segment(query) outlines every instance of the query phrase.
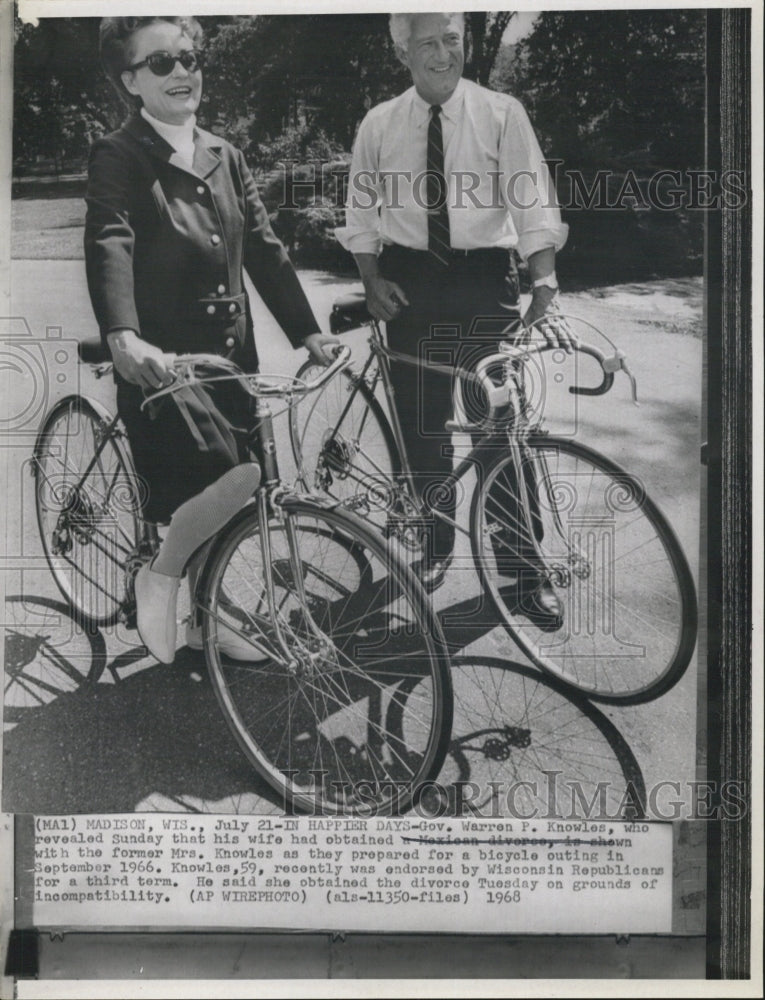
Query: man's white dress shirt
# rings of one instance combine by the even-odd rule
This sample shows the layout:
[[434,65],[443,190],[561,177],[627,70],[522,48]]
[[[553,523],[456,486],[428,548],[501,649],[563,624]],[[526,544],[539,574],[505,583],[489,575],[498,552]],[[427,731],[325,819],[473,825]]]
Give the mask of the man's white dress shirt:
[[[449,100],[442,105],[442,124],[451,244],[454,249],[515,248],[524,259],[549,246],[559,250],[565,243],[569,228],[562,222],[549,172],[526,112],[516,99],[462,79]],[[428,249],[425,172],[429,106],[412,87],[401,95],[372,109],[361,122],[354,147],[346,206],[346,225],[335,230],[339,242],[350,252],[379,254],[384,244],[397,244],[419,250]]]

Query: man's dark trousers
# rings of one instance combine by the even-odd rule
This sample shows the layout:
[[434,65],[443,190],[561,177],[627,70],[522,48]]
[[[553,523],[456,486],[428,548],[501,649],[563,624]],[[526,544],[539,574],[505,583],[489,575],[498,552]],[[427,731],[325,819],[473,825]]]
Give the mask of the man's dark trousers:
[[[402,307],[398,318],[387,323],[388,344],[392,351],[411,355],[422,363],[419,367],[400,362],[391,363],[391,373],[406,447],[418,490],[428,505],[454,518],[457,497],[439,488],[452,469],[451,436],[443,427],[452,414],[452,377],[432,370],[432,364],[459,365],[470,368],[492,351],[503,329],[518,317],[519,291],[517,271],[512,251],[497,249],[475,250],[468,253],[453,251],[446,267],[426,252],[395,246],[385,246],[379,263],[383,276],[401,286],[410,304]],[[430,530],[428,555],[431,560],[443,559],[451,553],[454,543],[454,528],[435,517]],[[475,398],[475,391],[463,383],[463,395]]]

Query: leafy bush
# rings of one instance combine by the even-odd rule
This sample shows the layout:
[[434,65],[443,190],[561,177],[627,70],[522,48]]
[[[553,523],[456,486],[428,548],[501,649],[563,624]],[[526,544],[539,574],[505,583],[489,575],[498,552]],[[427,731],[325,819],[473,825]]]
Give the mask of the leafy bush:
[[313,125],[304,122],[286,128],[282,133],[273,139],[257,143],[252,152],[253,161],[258,168],[265,171],[273,170],[281,164],[310,163],[323,163],[336,159],[343,149],[329,138],[324,130]]
[[353,260],[339,244],[334,235],[335,227],[342,225],[344,220],[344,212],[330,204],[317,203],[307,207],[279,212],[273,220],[275,231],[289,249],[294,259],[302,264],[339,271],[354,270]]
[[353,259],[339,245],[334,235],[334,229],[344,223],[345,188],[349,166],[348,159],[330,159],[289,164],[282,162],[260,179],[260,193],[269,213],[275,231],[296,260],[303,264],[342,271],[354,269]]

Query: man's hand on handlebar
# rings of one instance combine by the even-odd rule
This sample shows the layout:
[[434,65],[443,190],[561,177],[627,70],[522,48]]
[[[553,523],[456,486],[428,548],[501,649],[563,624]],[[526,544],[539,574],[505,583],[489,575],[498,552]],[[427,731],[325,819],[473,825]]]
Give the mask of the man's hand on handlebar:
[[307,349],[312,359],[319,364],[326,366],[331,364],[342,345],[340,340],[336,336],[320,333],[314,333],[306,337],[303,342],[303,346]]
[[112,355],[114,367],[118,374],[128,382],[136,385],[145,390],[155,390],[171,384],[175,378],[173,367],[177,355],[164,352],[159,348],[143,340],[131,329],[115,330],[107,335],[107,341]]
[[543,286],[535,289],[529,308],[523,317],[524,325],[529,328],[533,326],[552,346],[560,347],[568,353],[572,353],[579,341],[564,316],[560,315],[561,309],[556,290]]

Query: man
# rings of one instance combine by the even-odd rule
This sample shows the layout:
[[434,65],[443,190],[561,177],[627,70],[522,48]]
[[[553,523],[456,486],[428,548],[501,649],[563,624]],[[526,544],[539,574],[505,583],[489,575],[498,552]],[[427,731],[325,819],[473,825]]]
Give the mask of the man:
[[[386,323],[389,349],[420,358],[424,367],[397,362],[391,368],[409,457],[423,497],[434,496],[452,466],[444,425],[451,412],[451,394],[445,376],[427,367],[428,361],[464,361],[488,332],[495,335],[518,315],[518,284],[512,249],[526,260],[533,285],[532,301],[523,321],[528,325],[556,311],[555,255],[567,238],[567,227],[562,224],[542,154],[522,105],[511,96],[492,92],[462,78],[464,22],[463,14],[391,14],[390,29],[397,57],[410,71],[414,87],[371,110],[359,126],[351,168],[345,227],[337,230],[338,239],[355,257],[365,288],[369,312]],[[418,572],[429,590],[439,586],[452,559],[454,527],[435,516]],[[560,628],[562,610],[548,582],[534,575],[522,597],[532,619],[543,627]],[[570,350],[572,337],[564,324],[552,319],[541,327],[548,339]],[[439,497],[437,508],[453,518],[455,497]]]

